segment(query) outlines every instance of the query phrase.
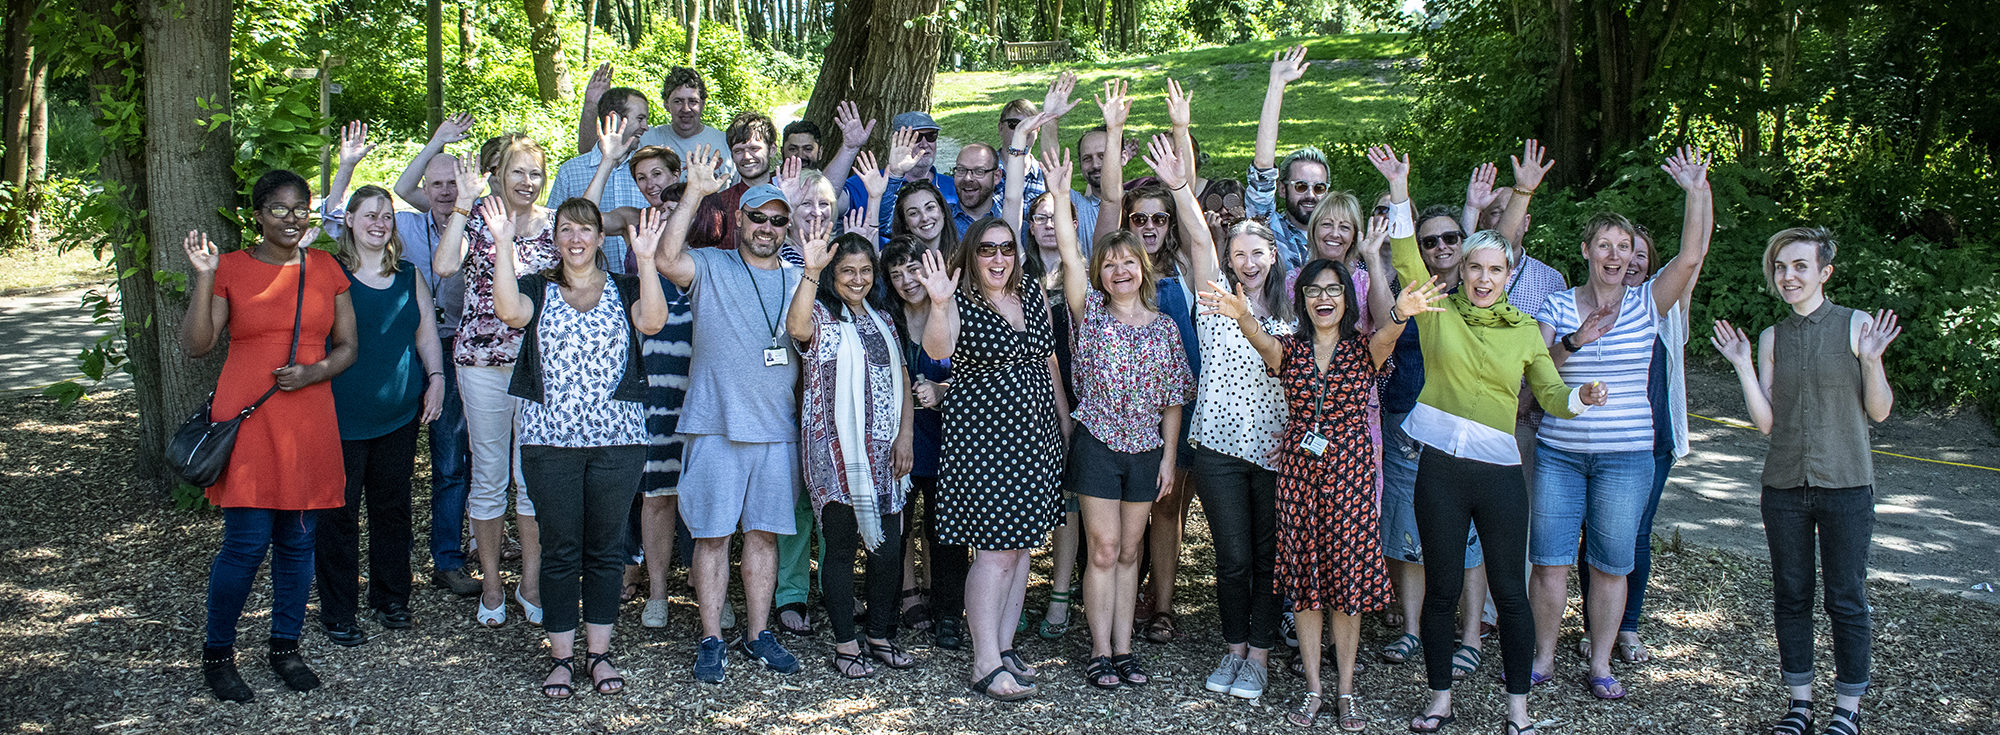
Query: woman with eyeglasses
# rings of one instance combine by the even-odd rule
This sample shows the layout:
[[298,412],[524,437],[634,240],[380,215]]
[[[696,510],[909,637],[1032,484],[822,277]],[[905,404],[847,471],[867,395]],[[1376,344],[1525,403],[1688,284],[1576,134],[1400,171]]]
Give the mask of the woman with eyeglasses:
[[223,536],[210,570],[202,672],[211,692],[224,701],[250,701],[255,695],[234,666],[237,625],[267,551],[271,558],[272,607],[268,662],[286,687],[303,692],[321,684],[298,650],[308,593],[313,580],[317,510],[342,507],[344,473],[334,394],[328,381],[354,363],[358,337],[347,277],[332,256],[308,247],[320,231],[310,223],[310,189],[298,174],[280,169],[261,176],[252,188],[252,219],[260,238],[249,247],[222,255],[203,233],[189,231],[183,246],[193,270],[180,344],[190,359],[212,352],[225,329],[230,336],[227,358],[210,402],[211,420],[225,420],[263,399],[262,405],[241,423],[224,475],[206,491],[207,500],[223,509]]
[[[1127,192],[1123,187],[1121,167],[1106,165],[1100,170],[1101,205],[1098,236],[1121,229],[1136,235],[1146,249],[1156,281],[1158,309],[1176,323],[1192,374],[1198,379],[1201,371],[1198,339],[1193,324],[1194,285],[1182,276],[1192,267],[1183,244],[1189,230],[1206,227],[1206,220],[1178,216],[1174,192],[1157,185],[1143,186]],[[1173,599],[1184,526],[1193,495],[1187,469],[1186,426],[1181,427],[1174,482],[1169,494],[1154,504],[1147,542],[1148,561],[1141,567],[1152,575],[1149,587],[1134,612],[1146,621],[1146,639],[1155,643],[1169,643],[1183,637],[1173,612]],[[1107,150],[1119,150],[1123,143],[1123,130],[1132,102],[1126,82],[1115,80],[1106,82],[1105,93],[1099,101],[1107,126]],[[1177,81],[1169,80],[1167,102],[1169,117],[1178,135],[1184,134],[1190,121],[1189,99]],[[1181,149],[1175,154],[1183,164],[1193,160],[1184,143],[1174,142],[1167,145]],[[1186,189],[1191,185],[1184,179],[1179,185]]]
[[965,545],[979,550],[966,579],[965,605],[973,644],[972,688],[1002,702],[1034,696],[1036,673],[1012,648],[1016,622],[1022,608],[1031,550],[1041,545],[1063,514],[1059,491],[1065,437],[1071,432],[1066,403],[1059,391],[1053,334],[1042,289],[1025,282],[1017,240],[1002,219],[989,217],[972,223],[948,270],[943,255],[926,249],[922,282],[932,305],[922,343],[932,358],[952,360],[952,388],[945,398],[937,520],[940,543]]
[[[468,511],[481,564],[482,590],[474,619],[482,626],[498,627],[508,619],[499,568],[509,486],[515,487],[515,517],[521,548],[522,573],[513,596],[530,624],[540,624],[540,543],[533,502],[527,494],[516,431],[520,403],[508,393],[525,333],[501,320],[493,310],[493,289],[497,243],[482,200],[497,197],[510,221],[506,228],[514,242],[514,273],[535,273],[558,265],[554,211],[538,205],[546,183],[544,148],[525,136],[502,137],[492,161],[461,158],[458,171],[458,205],[433,256],[433,272],[442,279],[465,270],[464,318],[454,348],[472,455]],[[492,184],[486,198],[478,195],[485,183]]]
[[[1508,735],[1535,732],[1527,707],[1535,623],[1522,573],[1527,551],[1528,499],[1513,430],[1517,396],[1523,378],[1549,415],[1568,418],[1607,401],[1604,383],[1567,386],[1551,361],[1536,321],[1505,303],[1505,280],[1512,267],[1512,249],[1497,233],[1486,231],[1467,242],[1459,268],[1460,286],[1439,311],[1409,315],[1392,312],[1390,321],[1417,320],[1427,376],[1417,404],[1403,424],[1406,433],[1422,447],[1415,488],[1416,518],[1424,554],[1437,560],[1454,559],[1464,553],[1468,524],[1476,527],[1495,568],[1505,572],[1490,576],[1504,651],[1504,679],[1509,696],[1505,726]],[[1454,662],[1451,634],[1463,578],[1455,573],[1428,575],[1422,617],[1423,649],[1432,701],[1408,726],[1414,732],[1435,732],[1456,720],[1451,703]],[[1389,182],[1393,200],[1389,232],[1397,274],[1406,284],[1430,280],[1410,220],[1407,155],[1399,159],[1388,146],[1370,148],[1368,157]]]

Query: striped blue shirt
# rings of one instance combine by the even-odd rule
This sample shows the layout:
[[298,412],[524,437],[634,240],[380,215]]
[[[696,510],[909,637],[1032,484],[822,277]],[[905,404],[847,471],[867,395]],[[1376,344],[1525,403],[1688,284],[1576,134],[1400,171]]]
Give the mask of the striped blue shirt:
[[[1537,437],[1555,449],[1578,453],[1651,452],[1654,444],[1654,430],[1648,394],[1649,368],[1658,331],[1652,281],[1640,286],[1627,288],[1611,331],[1572,355],[1558,368],[1563,381],[1574,386],[1601,380],[1608,388],[1607,403],[1573,419],[1561,419],[1552,415],[1544,418]],[[1577,290],[1588,285],[1551,294],[1534,316],[1538,321],[1551,326],[1558,337],[1579,329],[1582,319],[1577,307]]]

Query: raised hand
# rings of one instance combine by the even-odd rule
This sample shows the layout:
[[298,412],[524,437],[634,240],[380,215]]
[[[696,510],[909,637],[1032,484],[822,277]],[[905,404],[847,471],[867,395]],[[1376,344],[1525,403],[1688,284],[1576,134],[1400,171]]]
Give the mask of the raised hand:
[[594,108],[603,95],[611,88],[612,72],[611,64],[607,62],[602,64],[593,71],[585,90],[584,99],[586,108]]
[[1058,120],[1072,110],[1077,104],[1072,98],[1077,79],[1073,72],[1065,71],[1049,84],[1042,107],[1042,112]]
[[1220,315],[1233,320],[1239,320],[1251,314],[1247,297],[1240,284],[1232,292],[1222,280],[1210,281],[1209,288],[1198,293],[1197,298],[1199,303],[1205,310],[1201,313]]
[[338,165],[350,169],[356,165],[375,149],[376,145],[367,142],[367,124],[357,120],[347,124],[343,129],[338,151]]
[[861,179],[868,197],[881,197],[886,191],[888,175],[878,167],[877,159],[874,153],[865,150],[857,153],[854,165],[855,172]]
[[1580,398],[1582,403],[1591,406],[1604,406],[1608,399],[1608,387],[1601,381],[1594,381],[1580,387]]
[[1410,172],[1410,161],[1407,153],[1398,159],[1392,146],[1384,144],[1370,147],[1367,151],[1367,156],[1370,162],[1392,185],[1400,183],[1407,185],[1407,179]]
[[651,263],[667,227],[667,216],[651,206],[640,209],[637,223],[631,227],[626,236],[627,243],[634,255],[637,262],[644,263]]
[[1518,156],[1511,156],[1514,178],[1513,186],[1533,192],[1538,189],[1545,175],[1553,167],[1553,161],[1547,158],[1543,146],[1536,139],[1528,139],[1524,144],[1523,152]]
[[488,231],[497,247],[509,247],[513,242],[514,220],[508,215],[500,197],[488,197],[480,202],[479,210],[485,220]]
[[925,249],[922,256],[922,267],[918,276],[932,304],[942,304],[953,297],[960,274],[955,271],[947,272],[944,260],[941,254],[935,249]]
[[1358,251],[1365,257],[1374,257],[1380,255],[1388,239],[1389,225],[1387,216],[1382,215],[1372,215],[1369,219],[1366,230],[1362,237],[1356,244]]
[[1465,197],[1465,207],[1483,212],[1498,199],[1500,189],[1495,186],[1497,175],[1497,166],[1488,161],[1475,168],[1468,182]]
[[885,170],[890,178],[901,178],[915,166],[919,159],[914,149],[918,139],[917,133],[913,128],[905,127],[892,132]]
[[697,145],[688,158],[685,168],[688,189],[703,196],[711,195],[728,186],[727,179],[718,173],[722,163],[722,155],[710,145]]
[[466,155],[458,158],[455,175],[457,186],[457,206],[462,209],[468,207],[479,198],[484,182],[484,177],[479,170],[476,156]]
[[1149,152],[1144,158],[1147,165],[1152,168],[1160,182],[1170,190],[1176,190],[1188,185],[1186,173],[1171,135],[1162,133],[1154,135],[1149,142]]
[[1587,345],[1594,342],[1608,332],[1615,324],[1618,304],[1609,304],[1595,310],[1584,318],[1575,333],[1574,343],[1580,346]]
[[832,222],[828,219],[809,223],[800,222],[800,238],[799,249],[804,261],[804,266],[807,274],[817,278],[822,270],[832,261],[834,247],[830,240]]
[[1069,191],[1072,183],[1074,168],[1069,149],[1064,147],[1053,153],[1044,153],[1041,158],[1049,191],[1058,192]]
[[794,155],[785,158],[773,175],[771,183],[777,186],[783,191],[790,202],[799,202],[803,197],[803,183],[801,178],[802,160]]
[[475,122],[474,118],[468,113],[461,112],[445,117],[433,133],[431,142],[439,145],[456,143],[466,139]]
[[1302,77],[1308,65],[1305,59],[1307,52],[1305,45],[1298,45],[1286,50],[1274,53],[1270,69],[1270,82],[1275,85],[1284,85],[1296,81]]
[[196,274],[213,274],[219,265],[219,252],[206,235],[194,230],[190,230],[184,241],[184,250]]
[[851,101],[843,101],[836,106],[834,123],[841,133],[843,146],[849,148],[861,148],[871,136],[877,121],[872,119],[862,124],[857,105]]
[[1186,127],[1191,124],[1191,94],[1186,93],[1179,81],[1169,78],[1167,82],[1166,103],[1170,123],[1176,129]]
[[1710,342],[1720,354],[1735,367],[1746,370],[1751,368],[1751,342],[1742,330],[1735,327],[1725,320],[1719,320],[1714,323]]
[[1415,287],[1405,288],[1394,304],[1393,315],[1407,320],[1420,313],[1443,311],[1443,307],[1436,305],[1448,296],[1434,275],[1425,283]]
[[1711,155],[1695,147],[1683,146],[1667,158],[1662,167],[1683,190],[1692,192],[1707,190],[1709,186],[1706,174],[1712,159]]
[[627,137],[632,122],[619,113],[612,113],[599,118],[597,125],[597,147],[604,160],[621,161],[636,141]]
[[1897,316],[1893,311],[1885,309],[1874,314],[1862,323],[1857,342],[1857,351],[1864,360],[1880,361],[1887,347],[1900,335],[1901,330]]
[[1128,118],[1131,101],[1129,94],[1129,82],[1122,79],[1110,79],[1105,81],[1103,94],[1094,98],[1101,110],[1107,127],[1122,128]]
[[846,211],[842,218],[842,232],[860,235],[873,242],[879,240],[879,228],[874,219],[869,214],[865,208],[851,208]]

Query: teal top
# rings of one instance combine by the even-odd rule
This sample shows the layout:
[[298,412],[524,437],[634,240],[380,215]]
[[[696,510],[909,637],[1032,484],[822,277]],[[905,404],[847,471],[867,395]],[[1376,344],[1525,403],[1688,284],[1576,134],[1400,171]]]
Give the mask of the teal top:
[[427,377],[414,343],[421,315],[415,285],[416,267],[403,260],[389,287],[376,290],[347,272],[357,334],[357,358],[351,366],[331,380],[340,435],[343,441],[373,439],[390,433],[413,421],[421,408]]

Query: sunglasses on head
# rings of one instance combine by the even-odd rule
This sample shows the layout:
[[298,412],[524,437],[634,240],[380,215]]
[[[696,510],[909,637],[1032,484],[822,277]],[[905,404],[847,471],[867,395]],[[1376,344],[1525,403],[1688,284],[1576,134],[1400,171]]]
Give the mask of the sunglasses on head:
[[1301,195],[1309,193],[1315,196],[1323,195],[1329,191],[1330,185],[1324,182],[1290,181],[1289,186],[1292,193]]
[[1016,255],[1018,251],[1017,246],[1013,243],[998,244],[994,243],[980,243],[976,248],[976,256],[983,258],[989,258],[1001,255],[1012,257]]
[[935,142],[938,138],[938,130],[923,130],[917,132],[917,139],[924,142]]
[[1420,237],[1418,241],[1423,250],[1432,250],[1441,245],[1456,246],[1460,244],[1464,238],[1464,233],[1459,231],[1451,231],[1436,235]]
[[1167,227],[1172,221],[1172,215],[1164,212],[1152,213],[1134,212],[1128,216],[1128,220],[1133,228],[1146,226],[1149,220],[1154,227]]
[[790,218],[784,215],[769,215],[756,210],[748,210],[743,213],[749,221],[755,224],[769,224],[781,228],[788,226]]
[[1345,287],[1338,284],[1332,284],[1323,286],[1313,285],[1304,286],[1301,290],[1302,295],[1308,299],[1326,297],[1339,297],[1344,295]]

